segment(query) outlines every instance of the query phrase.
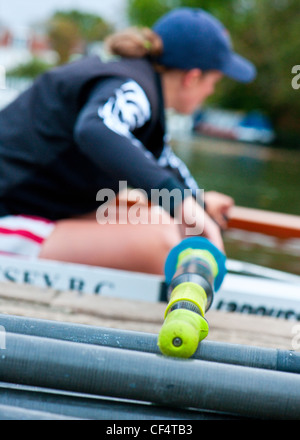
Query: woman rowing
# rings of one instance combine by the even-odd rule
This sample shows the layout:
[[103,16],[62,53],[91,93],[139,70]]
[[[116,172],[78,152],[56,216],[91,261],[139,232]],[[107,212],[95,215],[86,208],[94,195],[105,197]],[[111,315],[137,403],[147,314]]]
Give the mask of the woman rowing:
[[[164,16],[150,29],[129,29],[110,37],[107,43],[110,50],[119,59],[103,63],[98,57],[86,57],[76,62],[54,69],[39,77],[32,87],[0,113],[0,252],[18,255],[153,273],[162,273],[166,255],[182,238],[190,234],[203,234],[220,249],[224,250],[220,227],[226,213],[233,203],[231,197],[209,192],[205,201],[196,196],[199,188],[185,165],[173,152],[165,139],[165,109],[172,108],[182,114],[192,114],[214,91],[216,85],[224,75],[241,82],[251,82],[255,76],[255,68],[250,62],[233,52],[228,33],[222,24],[207,12],[199,9],[179,8]],[[121,182],[141,190],[150,204],[139,203],[139,216],[150,220],[141,222],[130,221],[128,205],[117,204],[117,222],[96,221],[96,209],[107,200],[97,197],[102,190],[118,195]],[[159,197],[154,207],[154,190],[170,193],[176,189],[176,200],[166,205]]]

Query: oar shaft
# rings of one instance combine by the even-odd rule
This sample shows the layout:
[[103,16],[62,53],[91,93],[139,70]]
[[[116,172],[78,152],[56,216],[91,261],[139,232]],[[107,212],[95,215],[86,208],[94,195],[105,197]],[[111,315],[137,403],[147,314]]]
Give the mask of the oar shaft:
[[[0,315],[0,325],[4,326],[8,333],[23,334],[29,336],[39,336],[45,338],[92,345],[159,354],[159,350],[157,346],[157,335],[145,333],[113,329],[67,323],[15,316]],[[193,357],[195,359],[213,362],[245,366],[264,369],[296,373],[300,374],[300,353],[295,351],[283,350],[217,342],[216,341],[202,341]]]
[[157,404],[182,408],[193,408],[250,417],[268,419],[300,419],[300,376],[292,374],[193,360],[176,360],[152,354],[92,346],[13,334],[7,334],[7,348],[4,356],[0,356],[0,381],[82,393],[102,396],[107,396],[132,400],[152,402]]
[[[141,402],[139,404],[124,400],[120,400],[83,395],[76,393],[68,393],[57,390],[49,390],[40,388],[0,383],[0,407],[18,408],[26,412],[21,415],[28,416],[27,412],[39,411],[38,416],[48,414],[52,414],[51,418],[62,417],[66,419],[70,418],[94,420],[203,420],[220,420],[236,419],[232,416],[204,412],[184,410],[175,408],[167,408]],[[0,420],[1,418],[1,408],[0,410]]]

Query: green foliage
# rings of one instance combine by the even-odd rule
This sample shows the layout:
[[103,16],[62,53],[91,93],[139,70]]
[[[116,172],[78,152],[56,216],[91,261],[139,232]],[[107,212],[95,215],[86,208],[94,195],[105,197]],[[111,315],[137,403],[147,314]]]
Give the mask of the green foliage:
[[61,18],[53,18],[50,23],[49,28],[49,33],[48,33],[51,46],[56,51],[59,56],[59,60],[60,64],[67,63],[72,53],[79,44],[80,40],[80,36],[78,28],[76,24],[71,21],[67,19]]
[[54,67],[52,65],[38,58],[33,58],[32,60],[27,63],[22,64],[11,70],[7,72],[7,76],[9,77],[26,78],[35,78],[48,70],[52,67]]
[[300,53],[299,25],[300,7],[298,0],[252,0],[253,8],[245,13],[244,24],[234,28],[232,32],[236,50],[253,61],[258,70],[257,79],[251,85],[245,86],[229,81],[223,83],[222,91],[219,95],[220,103],[227,107],[242,108],[260,108],[270,115],[280,136],[284,136],[280,141],[285,142],[285,133],[289,133],[289,139],[293,132],[299,140],[300,130],[300,98],[299,93],[292,88],[291,83],[292,79],[291,70],[294,65],[299,64],[298,54]]
[[162,15],[177,7],[187,7],[202,8],[213,13],[218,13],[224,16],[229,15],[237,2],[237,0],[184,0],[128,0],[128,16],[132,24],[151,27]]
[[57,11],[50,20],[48,26],[48,33],[51,45],[58,54],[60,59],[60,64],[67,63],[73,53],[84,53],[88,44],[97,41],[101,41],[109,34],[113,31],[112,26],[100,17],[96,15],[75,10],[69,11]]
[[290,138],[294,132],[299,146],[300,126],[300,91],[295,91],[291,85],[292,77],[291,70],[294,65],[299,65],[300,42],[299,33],[300,0],[165,0],[129,0],[128,14],[132,24],[151,26],[164,13],[176,7],[183,6],[202,8],[209,11],[222,21],[230,31],[236,51],[252,61],[258,68],[258,77],[251,85],[240,84],[225,78],[211,102],[215,104],[226,108],[243,109],[261,109],[271,116],[278,133],[288,134]]
[[133,25],[141,26],[145,26],[152,27],[156,20],[169,11],[173,7],[169,4],[174,2],[170,1],[164,0],[154,0],[156,1],[148,0],[128,0],[128,15],[130,20]]
[[112,26],[108,23],[101,17],[94,14],[87,13],[76,10],[72,10],[70,11],[59,11],[54,14],[53,19],[56,20],[64,20],[73,23],[78,29],[80,36],[87,42],[101,41],[109,34],[113,31]]

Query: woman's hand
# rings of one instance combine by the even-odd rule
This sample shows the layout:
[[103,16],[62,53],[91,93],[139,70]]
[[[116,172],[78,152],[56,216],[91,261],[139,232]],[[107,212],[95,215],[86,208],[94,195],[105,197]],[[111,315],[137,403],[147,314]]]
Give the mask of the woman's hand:
[[220,229],[218,225],[217,225],[197,202],[193,197],[188,197],[184,199],[181,205],[178,206],[175,212],[175,217],[181,228],[181,232],[183,237],[195,236],[204,236],[210,241],[219,249],[224,253],[225,253],[224,245]]
[[206,211],[211,218],[215,220],[222,230],[226,230],[228,226],[228,220],[229,210],[233,207],[235,203],[233,199],[226,195],[216,192],[212,191],[207,193],[206,191],[204,199],[205,199]]

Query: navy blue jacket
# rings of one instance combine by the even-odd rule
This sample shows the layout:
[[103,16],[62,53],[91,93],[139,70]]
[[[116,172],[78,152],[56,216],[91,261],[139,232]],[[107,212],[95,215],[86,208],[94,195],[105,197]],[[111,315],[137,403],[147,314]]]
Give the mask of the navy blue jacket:
[[[86,57],[79,61],[54,69],[39,77],[32,87],[0,113],[0,216],[17,214],[41,216],[53,220],[68,218],[93,211],[100,205],[95,196],[100,189],[109,188],[117,192],[121,181],[127,181],[129,186],[145,190],[150,198],[152,189],[178,188],[182,191],[189,186],[186,180],[188,174],[182,163],[171,165],[163,163],[164,157],[173,153],[165,154],[164,138],[165,134],[164,105],[159,75],[154,70],[150,62],[145,59],[126,59],[105,63],[97,57]],[[180,165],[184,171],[183,176],[179,171]]]

